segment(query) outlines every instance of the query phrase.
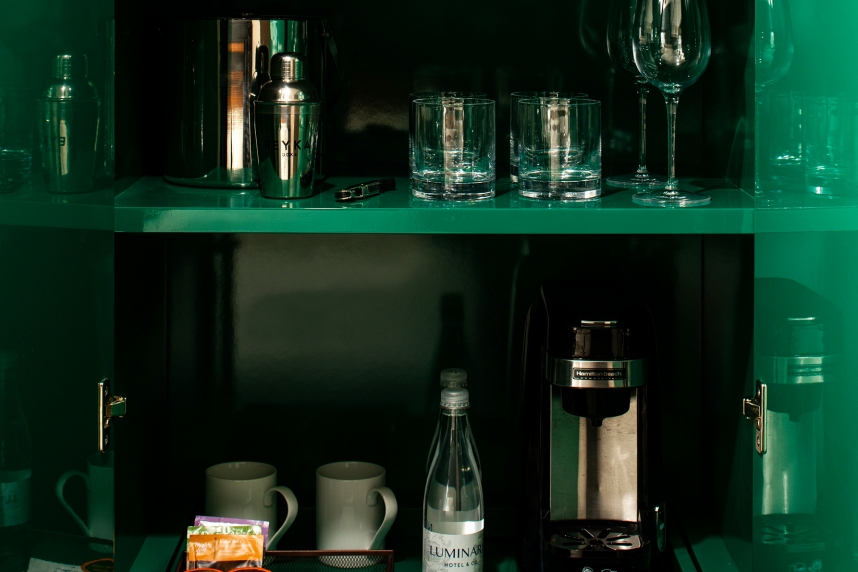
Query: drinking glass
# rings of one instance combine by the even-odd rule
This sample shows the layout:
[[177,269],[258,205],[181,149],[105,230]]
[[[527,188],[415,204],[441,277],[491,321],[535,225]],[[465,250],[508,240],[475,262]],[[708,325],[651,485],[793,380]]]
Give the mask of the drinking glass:
[[845,97],[814,97],[805,99],[802,104],[804,123],[802,132],[806,189],[812,194],[828,196],[841,196],[850,192],[849,186],[853,179],[855,171],[856,101]]
[[512,183],[519,183],[519,150],[518,119],[519,103],[522,99],[541,98],[588,98],[587,94],[576,92],[544,91],[519,91],[510,93],[510,179]]
[[640,0],[635,11],[633,42],[635,63],[641,74],[664,95],[667,107],[668,125],[668,180],[662,192],[639,192],[633,196],[633,201],[642,205],[667,207],[676,206],[695,206],[709,203],[711,198],[706,195],[680,191],[675,172],[676,113],[680,94],[700,77],[708,64],[711,48],[709,22],[704,0]]
[[412,171],[412,192],[415,197],[426,199],[459,200],[477,200],[495,197],[495,104],[493,100],[478,98],[434,98],[414,100],[414,165]]
[[666,177],[649,174],[646,164],[646,111],[648,91],[648,83],[638,70],[635,64],[632,38],[635,10],[635,3],[628,0],[612,0],[609,15],[607,34],[607,45],[609,55],[614,64],[633,76],[638,89],[639,108],[640,112],[639,139],[639,165],[635,173],[611,177],[607,181],[608,185],[624,188],[649,188],[666,184]]
[[485,98],[487,94],[480,92],[444,91],[421,91],[409,93],[409,167],[413,172],[414,166],[413,148],[414,128],[414,115],[413,102],[418,99],[445,98]]
[[25,89],[17,88],[0,88],[0,193],[13,191],[30,177],[32,166],[33,134],[35,123],[35,99],[33,94]]
[[790,11],[787,0],[755,0],[754,56],[755,108],[755,189],[760,199],[766,191],[780,192],[780,188],[767,188],[762,183],[764,176],[761,172],[761,164],[767,154],[763,141],[765,132],[769,134],[769,141],[774,141],[777,135],[771,132],[779,128],[782,118],[772,112],[766,117],[768,121],[764,123],[764,90],[782,78],[790,68],[793,59],[794,49]]
[[782,92],[770,93],[767,98],[768,106],[765,116],[768,124],[764,130],[756,131],[756,138],[765,140],[767,144],[763,146],[767,151],[766,155],[759,159],[759,163],[768,158],[768,171],[762,174],[766,181],[764,185],[759,176],[755,180],[759,183],[758,190],[780,191],[795,187],[801,177],[803,152],[802,98],[799,92]]
[[601,192],[601,150],[600,101],[585,99],[556,98],[522,99],[519,104],[519,194],[524,197],[569,200],[587,200],[597,198]]

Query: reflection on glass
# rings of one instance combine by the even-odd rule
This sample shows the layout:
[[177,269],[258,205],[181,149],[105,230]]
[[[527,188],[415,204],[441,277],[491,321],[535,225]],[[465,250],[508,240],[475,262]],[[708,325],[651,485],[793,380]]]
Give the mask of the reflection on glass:
[[825,471],[824,424],[825,397],[836,387],[836,367],[842,351],[842,332],[838,321],[839,313],[828,301],[795,281],[777,278],[763,278],[756,281],[757,301],[757,375],[768,386],[768,404],[766,413],[767,451],[760,456],[755,483],[754,528],[756,557],[764,570],[791,570],[822,571],[828,555],[837,544],[838,531],[819,516],[824,490]]
[[40,140],[47,191],[55,193],[85,193],[93,190],[98,140],[100,103],[95,87],[88,78],[88,64],[86,55],[60,54],[55,58],[51,84],[43,93],[39,103]]
[[32,165],[33,130],[34,120],[33,94],[27,90],[19,88],[1,88],[0,93],[0,192],[10,192],[21,186],[30,177]]
[[[756,0],[755,7],[754,53],[755,59],[754,69],[755,87],[755,186],[758,193],[767,190],[780,191],[779,185],[767,186],[762,182],[766,175],[760,171],[765,157],[771,153],[766,151],[766,142],[772,143],[777,140],[771,132],[763,133],[761,119],[764,113],[764,90],[782,78],[788,71],[792,62],[794,50],[790,12],[787,0]],[[776,124],[782,121],[786,118],[770,115]],[[773,104],[784,102],[771,100]]]
[[803,140],[802,131],[802,99],[800,94],[795,92],[771,92],[767,99],[768,128],[766,134],[759,133],[759,137],[766,137],[768,141],[767,150],[769,175],[772,190],[798,190],[803,186],[802,149]]
[[4,572],[19,572],[27,569],[29,558],[29,541],[27,529],[31,519],[31,497],[30,486],[32,470],[32,455],[29,431],[17,392],[15,373],[17,362],[17,354],[10,351],[0,351],[0,569]]
[[819,97],[807,99],[803,103],[804,127],[802,132],[803,138],[805,177],[807,191],[813,194],[831,196],[842,196],[850,192],[849,185],[854,181],[855,157],[855,102],[849,98],[837,97]]
[[[59,501],[86,536],[99,539],[110,540],[114,538],[114,468],[112,451],[106,454],[98,453],[91,454],[87,461],[87,473],[76,470],[70,470],[64,473],[57,482],[56,493]],[[86,518],[78,514],[72,506],[65,500],[65,483],[73,478],[81,478],[87,489]],[[112,552],[112,546],[101,544],[93,544],[90,548],[107,553]]]

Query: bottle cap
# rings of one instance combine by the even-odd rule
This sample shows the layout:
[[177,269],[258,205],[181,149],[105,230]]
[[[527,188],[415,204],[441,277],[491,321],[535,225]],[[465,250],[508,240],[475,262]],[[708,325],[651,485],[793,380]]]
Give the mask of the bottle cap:
[[87,78],[88,74],[88,61],[85,54],[78,55],[64,54],[60,54],[56,56],[53,67],[53,78],[66,80]]
[[462,388],[467,387],[467,373],[464,369],[458,368],[448,368],[441,371],[440,376],[440,384],[442,387],[453,388]]
[[289,82],[304,80],[306,79],[305,64],[305,59],[303,55],[298,53],[285,52],[276,54],[272,57],[270,73],[272,80],[279,80]]
[[467,389],[461,388],[444,388],[441,393],[441,407],[449,409],[465,409],[469,408],[469,393]]

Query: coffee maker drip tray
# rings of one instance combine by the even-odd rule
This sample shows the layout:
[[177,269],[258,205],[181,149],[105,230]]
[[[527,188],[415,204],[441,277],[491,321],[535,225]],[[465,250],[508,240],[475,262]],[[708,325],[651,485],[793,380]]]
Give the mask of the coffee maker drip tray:
[[575,525],[558,527],[553,530],[547,545],[549,551],[559,556],[578,557],[596,552],[625,551],[640,549],[643,544],[636,524],[616,523],[580,522]]

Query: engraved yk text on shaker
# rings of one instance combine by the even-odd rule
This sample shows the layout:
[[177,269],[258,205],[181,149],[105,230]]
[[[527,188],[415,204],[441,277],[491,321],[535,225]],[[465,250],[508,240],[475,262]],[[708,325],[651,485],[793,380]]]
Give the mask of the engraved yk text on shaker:
[[305,76],[305,56],[295,53],[280,53],[273,57],[271,63],[271,81],[263,86],[254,105],[256,131],[256,146],[263,197],[284,199],[307,197],[313,194],[315,154],[317,150],[320,113],[320,104],[316,90]]

